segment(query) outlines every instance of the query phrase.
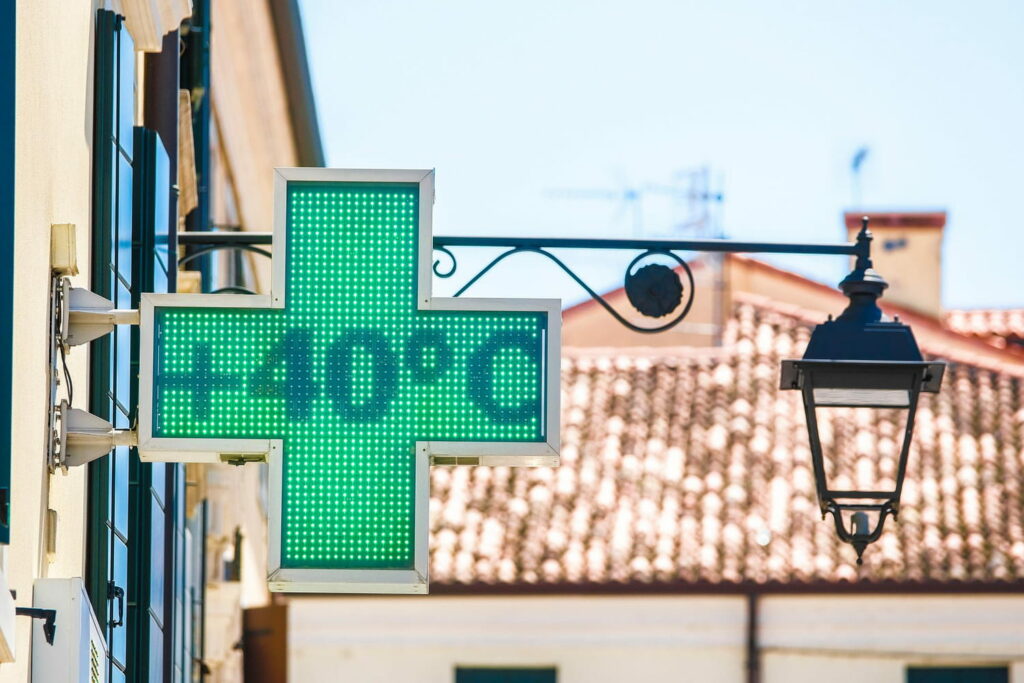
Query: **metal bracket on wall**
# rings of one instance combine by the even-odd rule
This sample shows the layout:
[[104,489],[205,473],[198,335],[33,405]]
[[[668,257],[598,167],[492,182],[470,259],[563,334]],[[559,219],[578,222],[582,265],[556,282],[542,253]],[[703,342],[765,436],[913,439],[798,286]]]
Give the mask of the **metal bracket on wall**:
[[[110,422],[84,410],[72,408],[73,388],[65,357],[71,346],[87,343],[111,333],[117,324],[139,324],[139,314],[137,310],[116,309],[111,301],[86,289],[71,287],[70,280],[56,273],[51,281],[51,325],[49,360],[50,390],[50,406],[48,412],[48,438],[47,465],[52,473],[59,467],[66,475],[68,467],[83,465],[103,456],[117,445],[136,445],[137,437],[135,431],[114,429]],[[61,384],[62,369],[67,398],[58,399],[58,388]]]
[[45,639],[49,645],[53,645],[56,630],[55,621],[57,611],[53,609],[18,607],[15,612],[17,616],[28,616],[34,619],[43,619],[44,623],[42,627]]
[[139,311],[134,309],[116,309],[111,301],[86,289],[71,287],[67,278],[62,278],[60,285],[60,318],[58,324],[58,341],[67,350],[72,346],[84,344],[99,338],[111,332],[116,325],[139,325]]
[[49,459],[51,471],[59,467],[66,473],[68,467],[84,465],[105,455],[117,446],[136,446],[138,442],[137,431],[115,429],[109,421],[80,409],[71,408],[66,400],[62,400],[59,405],[54,407],[56,414],[56,426],[51,436]]

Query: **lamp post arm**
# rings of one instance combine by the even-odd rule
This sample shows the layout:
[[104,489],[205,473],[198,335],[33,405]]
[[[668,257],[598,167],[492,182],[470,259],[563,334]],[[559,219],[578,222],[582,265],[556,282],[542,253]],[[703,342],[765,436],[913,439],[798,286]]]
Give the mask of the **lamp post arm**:
[[[624,240],[584,238],[498,237],[439,236],[433,238],[434,249],[450,247],[492,247],[505,248],[528,247],[544,249],[577,249],[667,251],[692,251],[722,253],[775,253],[798,254],[848,255],[870,258],[870,242],[858,238],[856,242],[833,244],[809,243],[749,242],[720,239],[692,240],[646,240],[632,239]],[[211,231],[207,232],[178,232],[178,243],[184,245],[209,245],[238,246],[271,245],[273,235],[268,232],[243,232]]]
[[553,249],[621,250],[636,251],[683,251],[717,253],[761,253],[847,255],[869,258],[870,244],[862,241],[834,244],[812,243],[752,242],[717,239],[695,240],[661,240],[569,238],[511,237],[434,236],[433,241],[434,248],[471,247]]

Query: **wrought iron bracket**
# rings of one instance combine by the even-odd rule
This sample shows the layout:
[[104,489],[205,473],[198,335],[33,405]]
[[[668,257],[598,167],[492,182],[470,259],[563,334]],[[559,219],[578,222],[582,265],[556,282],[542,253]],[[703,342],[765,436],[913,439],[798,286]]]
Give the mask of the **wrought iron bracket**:
[[[631,299],[646,293],[635,294],[630,289],[631,278],[637,277],[633,268],[644,259],[657,255],[666,256],[674,261],[685,275],[688,286],[677,288],[678,296],[673,305],[668,307],[668,312],[682,308],[676,316],[666,323],[653,328],[645,328],[634,324],[621,315],[603,296],[598,293],[581,278],[561,259],[543,248],[528,246],[514,246],[501,253],[465,283],[453,296],[458,297],[464,293],[499,263],[510,256],[522,253],[532,253],[541,255],[552,261],[621,324],[631,330],[642,333],[656,333],[669,329],[686,317],[692,305],[694,292],[694,281],[692,273],[687,263],[677,255],[670,251],[653,249],[645,251],[633,259],[626,270],[627,289]],[[435,246],[435,250],[445,253],[451,260],[451,266],[446,270],[440,270],[440,260],[434,260],[432,267],[433,273],[440,278],[448,278],[453,276],[457,268],[457,262],[453,253],[444,246]],[[679,276],[666,269],[677,282]]]
[[[658,333],[672,328],[684,319],[692,307],[695,285],[692,270],[679,253],[770,253],[838,255],[855,256],[859,261],[870,259],[870,234],[864,229],[854,243],[826,244],[747,242],[724,240],[624,240],[545,238],[462,237],[436,236],[433,240],[433,249],[449,259],[445,264],[440,257],[432,262],[433,275],[443,279],[451,278],[457,272],[458,262],[452,248],[498,248],[503,250],[470,278],[453,295],[458,298],[501,262],[513,255],[528,253],[541,255],[553,262],[622,325],[633,331],[641,333]],[[650,318],[659,318],[675,313],[666,323],[651,327],[642,327],[628,320],[590,286],[561,259],[549,250],[608,250],[641,252],[625,267],[624,288],[631,304],[643,315]],[[674,261],[677,267],[673,269],[660,264],[651,264],[637,268],[642,262],[657,255]]]
[[[434,236],[432,248],[448,259],[436,258],[432,264],[433,275],[446,280],[455,275],[458,264],[453,248],[497,248],[503,250],[463,284],[453,295],[458,298],[505,259],[518,254],[535,254],[545,257],[556,265],[621,324],[631,330],[642,333],[658,333],[672,328],[684,319],[692,307],[695,285],[692,271],[681,253],[760,253],[838,255],[857,257],[859,263],[870,262],[870,233],[864,228],[854,242],[836,244],[804,243],[749,242],[718,239],[698,240],[638,240]],[[624,279],[626,292],[631,304],[645,317],[658,318],[673,315],[668,321],[652,327],[642,327],[628,320],[586,282],[561,258],[551,250],[609,250],[639,253],[626,266]],[[200,248],[179,261],[179,265],[205,254],[224,249],[240,249],[268,257],[270,253],[256,245],[271,245],[272,233],[237,231],[179,232],[178,243]],[[641,264],[658,255],[675,263],[675,269],[658,264]]]

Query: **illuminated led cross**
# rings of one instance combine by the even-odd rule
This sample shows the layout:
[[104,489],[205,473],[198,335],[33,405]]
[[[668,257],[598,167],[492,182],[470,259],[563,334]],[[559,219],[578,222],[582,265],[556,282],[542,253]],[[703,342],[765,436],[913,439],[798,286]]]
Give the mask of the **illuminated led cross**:
[[430,294],[432,172],[279,169],[276,178],[273,280],[270,295],[143,295],[139,452],[149,460],[240,461],[270,456],[269,583],[272,590],[327,592],[426,592],[428,469],[429,463],[534,465],[557,464],[559,304],[554,300],[434,299]]

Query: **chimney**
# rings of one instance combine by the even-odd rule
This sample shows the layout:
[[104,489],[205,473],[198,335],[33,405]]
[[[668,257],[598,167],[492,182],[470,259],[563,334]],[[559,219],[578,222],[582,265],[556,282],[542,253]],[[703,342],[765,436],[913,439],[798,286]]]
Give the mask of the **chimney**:
[[848,240],[853,241],[861,226],[862,216],[870,218],[869,229],[874,237],[872,245],[872,258],[875,270],[889,282],[889,288],[884,292],[882,302],[889,302],[937,318],[942,315],[941,280],[941,246],[946,217],[946,211],[916,212],[859,212],[847,211],[844,216]]

